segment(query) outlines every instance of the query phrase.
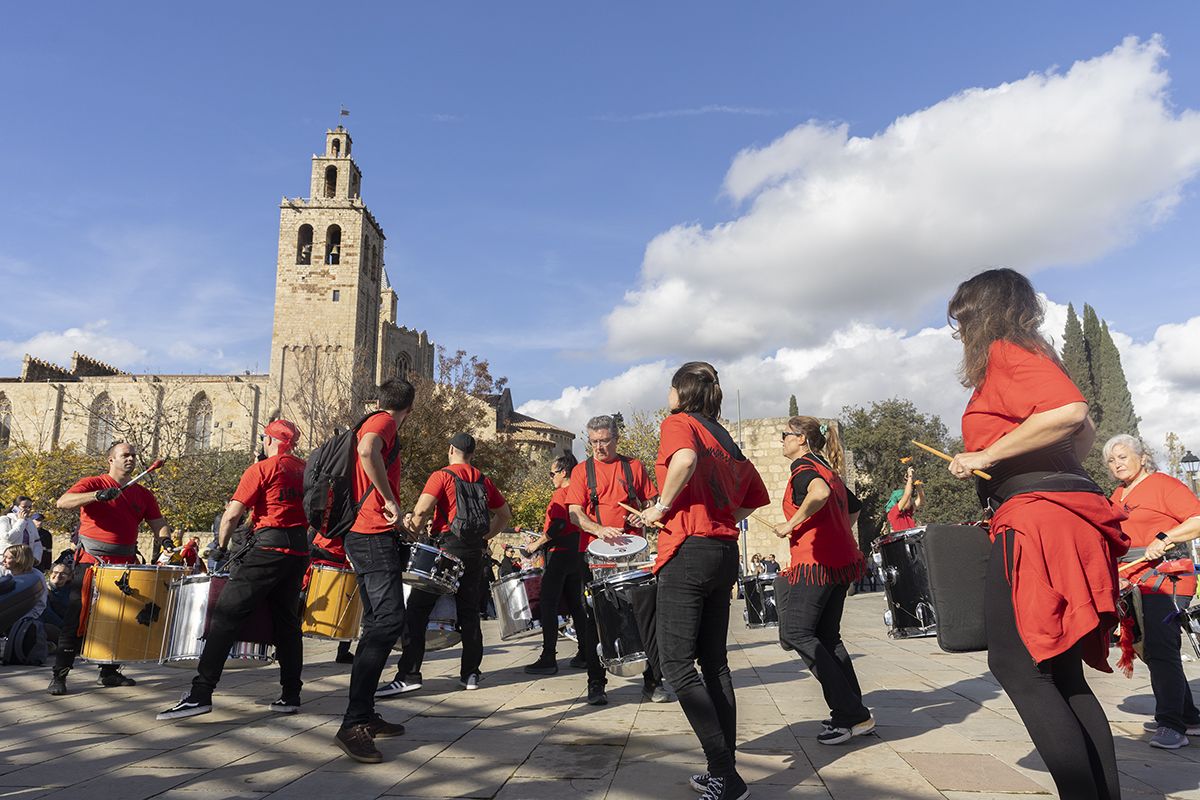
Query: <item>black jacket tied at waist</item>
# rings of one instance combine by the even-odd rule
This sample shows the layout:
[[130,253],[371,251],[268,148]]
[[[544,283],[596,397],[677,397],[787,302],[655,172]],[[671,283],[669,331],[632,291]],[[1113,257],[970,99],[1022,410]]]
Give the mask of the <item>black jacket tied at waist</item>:
[[1065,440],[1050,446],[999,462],[990,468],[991,480],[977,479],[976,490],[982,506],[994,510],[1010,498],[1019,494],[1038,492],[1089,492],[1103,495],[1104,491],[1097,485],[1080,463],[1071,440]]

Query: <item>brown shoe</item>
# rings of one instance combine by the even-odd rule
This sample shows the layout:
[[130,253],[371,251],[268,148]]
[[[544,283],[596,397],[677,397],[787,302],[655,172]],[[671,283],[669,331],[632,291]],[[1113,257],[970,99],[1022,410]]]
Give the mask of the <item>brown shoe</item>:
[[335,738],[338,744],[345,753],[354,760],[364,763],[381,763],[383,759],[382,754],[374,745],[369,722],[348,726],[343,725],[338,731]]
[[375,738],[385,738],[399,736],[405,734],[405,728],[403,724],[386,722],[377,712],[371,721],[366,724],[372,737]]

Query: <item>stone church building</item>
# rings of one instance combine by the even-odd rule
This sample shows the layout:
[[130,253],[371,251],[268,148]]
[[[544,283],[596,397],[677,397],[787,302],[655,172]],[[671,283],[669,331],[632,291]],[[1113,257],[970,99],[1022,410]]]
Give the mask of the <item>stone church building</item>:
[[[131,440],[147,453],[172,455],[216,449],[252,449],[263,424],[278,415],[294,420],[305,434],[304,450],[316,445],[333,427],[356,417],[372,400],[377,384],[398,374],[434,378],[436,347],[425,331],[411,329],[398,323],[397,296],[384,269],[384,230],[361,199],[362,174],[352,155],[352,138],[342,126],[326,132],[324,153],[312,156],[309,198],[282,199],[280,214],[273,329],[268,374],[225,375],[131,374],[77,352],[66,367],[25,355],[20,377],[0,379],[0,448],[19,443],[40,451],[72,445],[93,453],[103,452],[115,440]],[[574,434],[512,412],[511,397],[486,402],[491,413],[483,437],[505,432],[536,449],[557,453],[570,449]]]

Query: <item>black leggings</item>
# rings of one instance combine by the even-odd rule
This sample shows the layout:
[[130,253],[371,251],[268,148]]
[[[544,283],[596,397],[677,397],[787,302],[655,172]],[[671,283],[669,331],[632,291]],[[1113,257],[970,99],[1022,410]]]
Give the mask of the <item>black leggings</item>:
[[1040,663],[1035,662],[1017,633],[1007,565],[1012,563],[1012,537],[1019,534],[998,534],[992,549],[986,586],[985,607],[989,667],[1010,698],[1024,723],[1038,753],[1046,764],[1062,800],[1120,800],[1120,791],[1113,738],[1106,716],[1084,677],[1080,643],[1076,643],[1070,650]]

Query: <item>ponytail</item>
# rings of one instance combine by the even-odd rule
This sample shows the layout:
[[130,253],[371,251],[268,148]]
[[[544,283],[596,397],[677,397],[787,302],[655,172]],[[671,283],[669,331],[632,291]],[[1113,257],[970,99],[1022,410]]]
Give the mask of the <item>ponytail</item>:
[[793,431],[803,434],[810,449],[825,459],[833,470],[839,474],[843,473],[845,462],[836,424],[829,425],[814,417],[808,416],[793,416],[788,421],[788,427]]

